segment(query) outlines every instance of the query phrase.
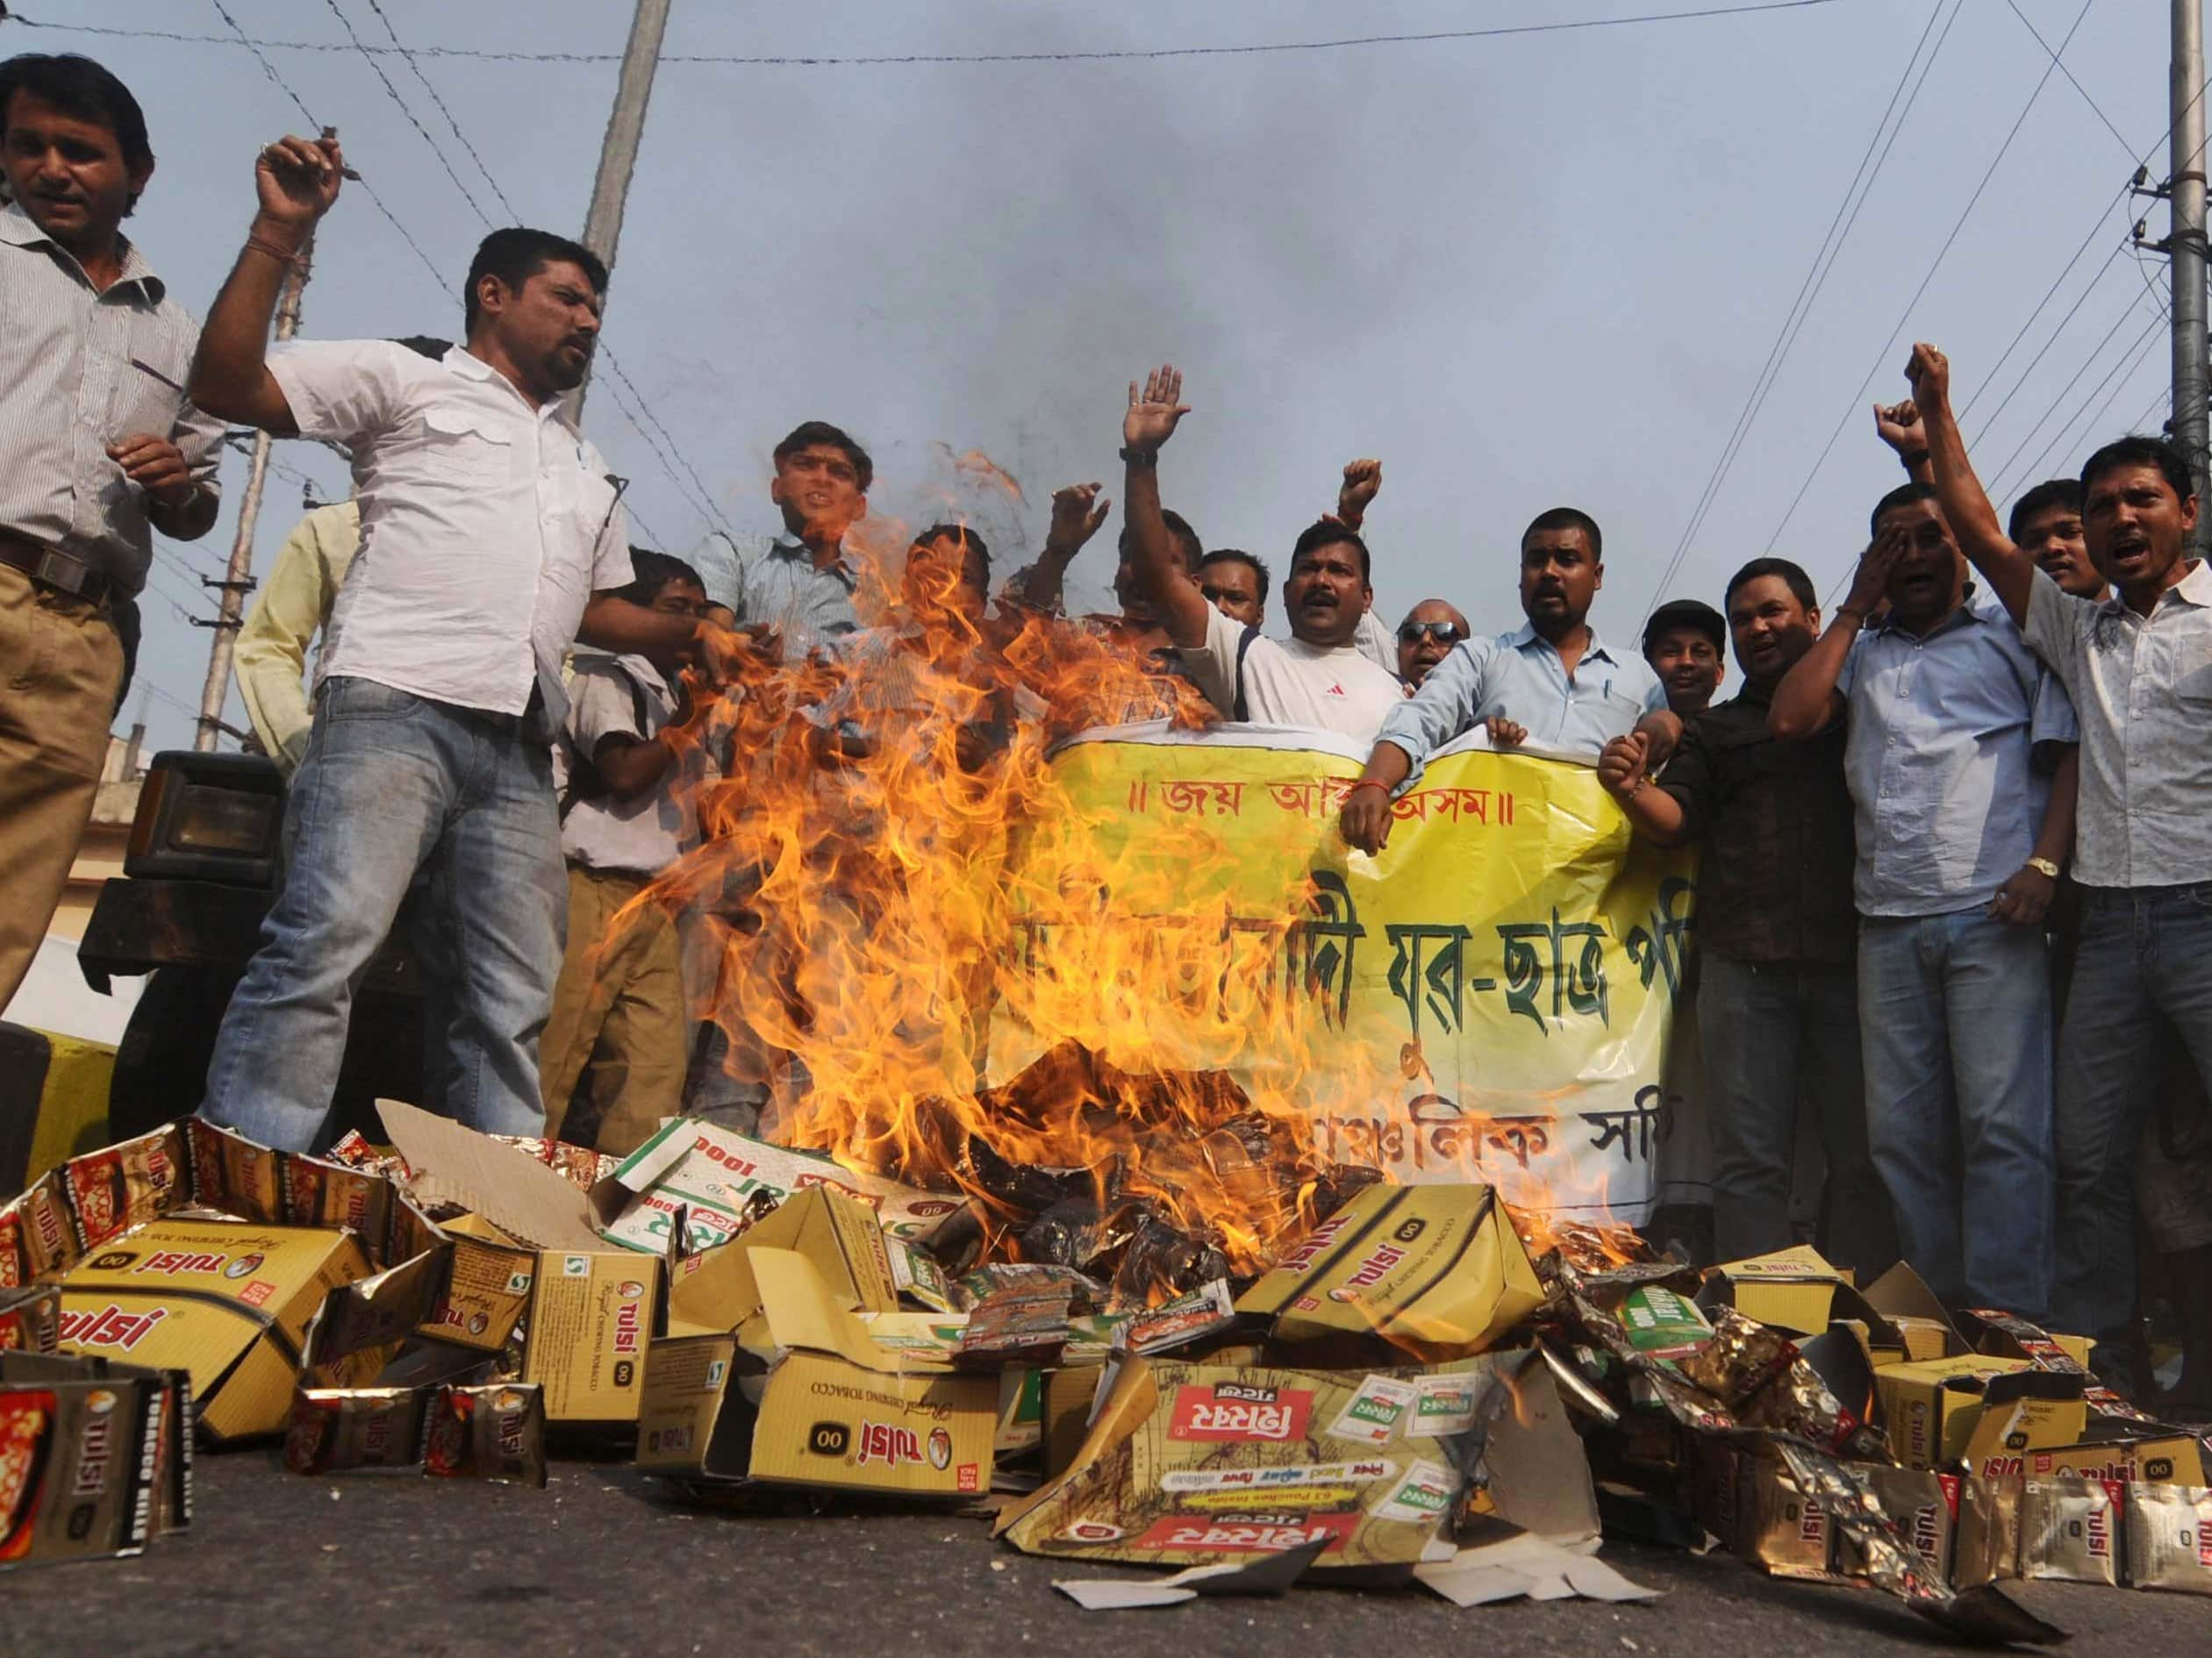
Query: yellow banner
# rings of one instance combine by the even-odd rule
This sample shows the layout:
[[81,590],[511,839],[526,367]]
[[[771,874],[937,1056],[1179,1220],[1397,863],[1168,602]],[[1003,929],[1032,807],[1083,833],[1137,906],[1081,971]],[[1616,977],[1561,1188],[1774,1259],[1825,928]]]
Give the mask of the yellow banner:
[[[1053,780],[1096,851],[1103,904],[1139,925],[1140,942],[1116,972],[1097,970],[1102,939],[1066,925],[1064,845],[1053,853],[1054,899],[1032,909],[1008,983],[1044,982],[1081,955],[1089,988],[1118,983],[1134,1022],[1180,1032],[1149,1061],[1224,1068],[1311,1112],[1319,1149],[1342,1161],[1376,1162],[1407,1182],[1485,1179],[1513,1200],[1578,1215],[1644,1219],[1654,1195],[1654,1160],[1673,1121],[1660,1076],[1688,935],[1693,857],[1637,844],[1586,764],[1470,746],[1445,750],[1398,804],[1390,843],[1378,858],[1349,852],[1335,831],[1336,814],[1360,761],[1312,733],[1249,728],[1183,733],[1148,725],[1085,735],[1056,752]],[[1039,1051],[1025,997],[1010,994],[992,1026],[989,1071],[1003,1079]],[[1193,1024],[1185,1012],[1229,984],[1241,961],[1242,976],[1298,1004],[1292,1026],[1272,1024],[1265,1008],[1229,1005]],[[1180,947],[1196,927],[1214,954]],[[1019,892],[1025,854],[1017,845],[1010,864]],[[1070,1030],[1057,1011],[1033,1026]]]

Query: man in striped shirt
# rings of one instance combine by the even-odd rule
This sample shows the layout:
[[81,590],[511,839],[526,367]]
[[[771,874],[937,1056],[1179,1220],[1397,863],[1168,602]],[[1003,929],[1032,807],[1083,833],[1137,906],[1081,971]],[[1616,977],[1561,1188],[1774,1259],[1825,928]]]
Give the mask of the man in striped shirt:
[[99,65],[82,57],[22,55],[0,62],[0,158],[12,199],[0,216],[0,1009],[12,997],[43,938],[91,809],[136,623],[132,599],[147,580],[154,529],[179,540],[205,535],[218,514],[215,480],[221,427],[192,408],[183,389],[199,331],[120,226],[155,170],[143,115],[127,87]]

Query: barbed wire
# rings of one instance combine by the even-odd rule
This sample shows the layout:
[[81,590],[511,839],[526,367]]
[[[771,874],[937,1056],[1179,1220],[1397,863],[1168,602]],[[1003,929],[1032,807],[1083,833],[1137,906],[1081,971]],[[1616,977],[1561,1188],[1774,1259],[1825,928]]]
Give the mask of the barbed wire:
[[[1159,47],[1069,49],[965,54],[662,54],[660,63],[761,68],[919,67],[927,66],[1131,61],[1299,54],[1534,36],[1814,9],[1836,4],[1839,0],[1757,0],[1757,4],[1465,29],[1341,37],[1311,40]],[[207,33],[58,23],[11,14],[8,20],[27,27],[111,37],[147,39],[188,44],[243,45],[260,52],[344,53],[356,48],[344,43],[245,37],[241,30],[237,41]],[[554,51],[530,52],[437,46],[409,47],[361,47],[370,55],[396,55],[513,63],[589,65],[619,62],[623,54]]]

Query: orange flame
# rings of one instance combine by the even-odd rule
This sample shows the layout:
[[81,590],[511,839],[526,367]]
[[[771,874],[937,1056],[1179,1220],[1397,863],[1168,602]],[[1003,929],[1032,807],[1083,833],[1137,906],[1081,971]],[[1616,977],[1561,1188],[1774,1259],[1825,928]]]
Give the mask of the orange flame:
[[863,563],[859,605],[877,625],[834,657],[759,668],[723,695],[735,760],[698,803],[704,846],[662,877],[655,898],[705,909],[721,953],[721,987],[709,1012],[732,1033],[735,1065],[773,1090],[762,1136],[924,1186],[969,1190],[1009,1254],[1034,1204],[1009,1202],[1002,1176],[1028,1170],[1027,1192],[1073,1195],[1075,1224],[1128,1230],[1149,1214],[1215,1251],[1227,1271],[1257,1272],[1286,1235],[1302,1229],[1333,1167],[1314,1149],[1309,1087],[1360,1087],[1285,963],[1307,897],[1303,848],[1285,847],[1280,883],[1255,897],[1249,844],[1232,854],[1199,824],[1149,824],[1142,840],[1078,806],[1047,761],[1056,740],[1088,727],[1166,714],[1188,725],[1206,717],[1194,687],[1153,675],[1106,631],[1010,607],[990,618],[963,587],[959,549],[914,549],[894,590],[880,544]]

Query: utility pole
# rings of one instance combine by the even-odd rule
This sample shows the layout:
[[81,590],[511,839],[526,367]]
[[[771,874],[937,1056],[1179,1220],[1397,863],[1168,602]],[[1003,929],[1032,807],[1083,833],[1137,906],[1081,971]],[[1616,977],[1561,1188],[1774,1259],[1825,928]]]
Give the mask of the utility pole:
[[2202,0],[2172,0],[2170,205],[2169,258],[2172,286],[2173,437],[2188,461],[2201,500],[2212,500],[2208,486],[2208,279],[2206,226],[2206,134]]
[[[670,8],[670,0],[637,0],[620,70],[616,97],[605,133],[582,241],[611,270],[614,265],[626,197],[639,151],[651,89]],[[571,394],[570,414],[579,419],[589,380]]]
[[[241,625],[246,595],[255,586],[251,575],[256,526],[273,446],[269,432],[256,432],[225,576],[219,582],[202,581],[219,591],[218,617],[212,622],[197,622],[212,629],[211,655],[193,746],[199,752],[212,752],[225,726],[221,717],[229,686],[235,637]],[[279,344],[290,340],[297,332],[313,250],[311,232],[284,280],[275,319],[274,339]]]

